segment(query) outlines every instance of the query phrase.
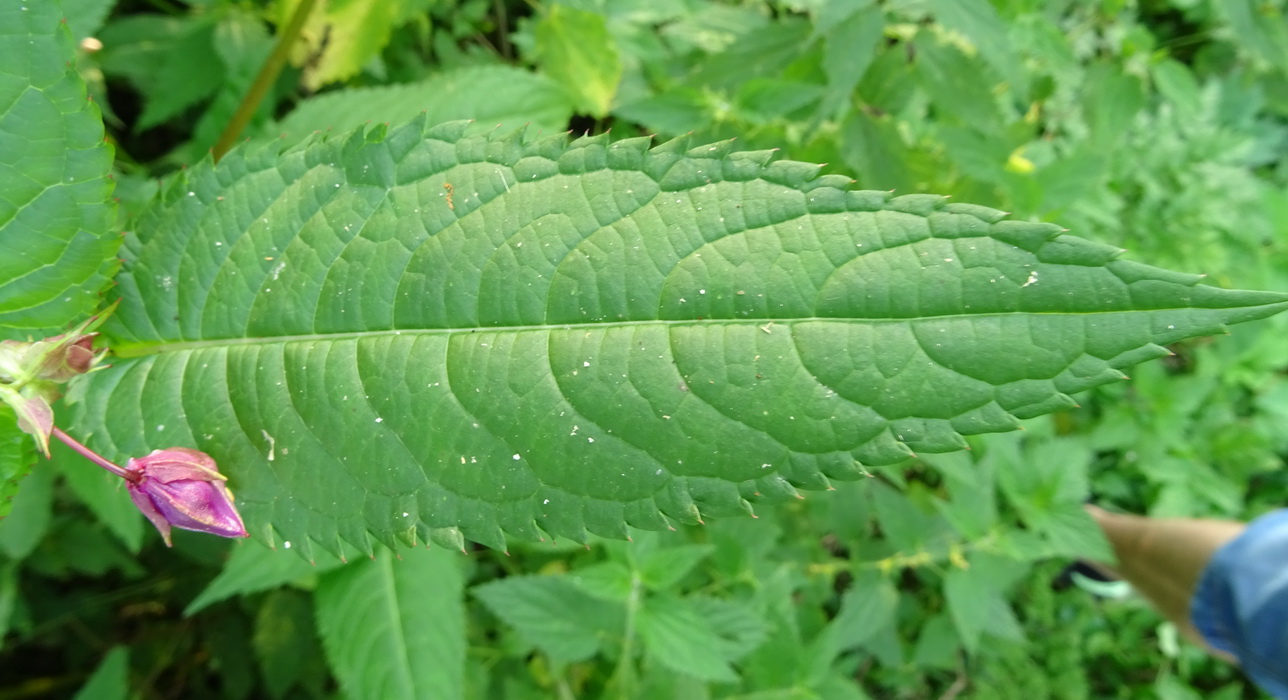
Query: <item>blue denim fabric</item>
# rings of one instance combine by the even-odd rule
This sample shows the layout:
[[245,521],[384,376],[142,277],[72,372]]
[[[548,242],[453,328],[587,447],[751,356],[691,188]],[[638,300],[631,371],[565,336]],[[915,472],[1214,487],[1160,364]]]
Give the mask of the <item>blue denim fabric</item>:
[[1242,534],[1219,549],[1204,570],[1191,602],[1190,615],[1195,626],[1211,646],[1234,655],[1250,678],[1276,698],[1288,700],[1288,509],[1271,512],[1253,521]]

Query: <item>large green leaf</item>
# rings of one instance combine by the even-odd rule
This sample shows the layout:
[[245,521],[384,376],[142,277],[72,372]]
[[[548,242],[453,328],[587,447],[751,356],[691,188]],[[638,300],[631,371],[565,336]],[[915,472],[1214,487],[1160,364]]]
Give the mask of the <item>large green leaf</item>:
[[1120,368],[1168,353],[1163,345],[1288,309],[1288,294],[1219,290],[1189,276],[1118,259],[1119,250],[1064,234],[1057,226],[1006,220],[1002,212],[938,198],[853,190],[844,176],[818,176],[818,166],[678,140],[650,149],[648,139],[526,140],[517,135],[469,135],[461,123],[430,127],[418,121],[389,133],[383,128],[287,150],[240,151],[182,172],[137,226],[118,285],[123,303],[107,326],[122,360],[75,386],[76,429],[109,455],[123,457],[170,445],[189,445],[212,453],[229,476],[250,529],[261,539],[287,538],[307,557],[310,539],[335,552],[342,539],[369,550],[368,532],[382,540],[467,537],[502,547],[505,537],[624,535],[628,524],[647,528],[750,510],[750,498],[794,495],[792,485],[817,489],[913,454],[960,449],[964,435],[1013,429],[1022,418],[1074,405],[1069,393],[1123,378]]
[[99,301],[99,293],[111,278],[119,237],[109,234],[115,207],[109,200],[111,151],[104,143],[104,130],[97,108],[88,100],[85,86],[74,69],[75,47],[57,2],[13,3],[0,4],[0,193],[0,338],[54,335],[92,312]]

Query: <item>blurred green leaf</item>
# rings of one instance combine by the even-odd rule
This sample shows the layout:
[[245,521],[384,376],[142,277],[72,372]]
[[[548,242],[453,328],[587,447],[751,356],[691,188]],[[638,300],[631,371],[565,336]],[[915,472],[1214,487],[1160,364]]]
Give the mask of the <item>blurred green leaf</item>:
[[134,126],[135,131],[144,131],[159,125],[216,94],[226,75],[216,47],[217,15],[170,16],[141,14],[129,16],[109,23],[98,36],[104,47],[97,60],[106,74],[128,79],[140,92],[145,106]]
[[867,0],[842,4],[853,6],[853,12],[824,34],[825,48],[822,63],[823,69],[827,76],[827,86],[819,111],[821,117],[830,118],[847,107],[856,87],[871,64],[883,35],[886,18],[881,7]]
[[[304,34],[312,51],[303,72],[303,82],[312,92],[328,84],[344,80],[359,73],[386,45],[396,25],[404,15],[404,6],[414,0],[344,0],[336,2],[319,3],[313,10],[305,27]],[[278,4],[280,27],[293,14],[300,0],[284,0]]]
[[985,537],[998,521],[993,463],[986,461],[976,462],[967,454],[955,453],[933,457],[927,461],[944,476],[949,498],[936,500],[935,505],[940,514],[959,532],[966,537],[976,539]]
[[560,4],[553,4],[539,21],[536,28],[536,43],[537,59],[543,74],[552,78],[572,97],[577,110],[598,118],[606,116],[612,106],[622,74],[622,64],[615,44],[601,15],[576,9]]
[[1119,67],[1108,63],[1099,63],[1089,67],[1083,86],[1083,101],[1087,115],[1087,120],[1093,147],[1101,150],[1112,147],[1123,139],[1130,131],[1135,120],[1145,105],[1145,94],[1141,82],[1137,77],[1122,72]]
[[0,563],[0,651],[4,648],[3,642],[11,628],[15,610],[20,601],[19,576],[20,562],[14,561]]
[[130,651],[128,647],[117,646],[110,649],[90,676],[76,694],[73,700],[125,700],[132,697],[129,684],[129,665]]
[[[205,109],[192,130],[192,138],[188,146],[188,162],[198,162],[211,150],[249,92],[260,69],[271,53],[274,43],[259,16],[248,11],[235,11],[230,8],[213,29],[215,51],[223,68],[223,76],[211,102]],[[269,99],[262,100],[250,122],[252,128],[267,122],[274,115],[275,103],[270,92]]]
[[920,83],[928,94],[936,109],[937,121],[948,124],[963,124],[978,132],[995,133],[1000,131],[1002,118],[992,86],[987,79],[987,71],[978,60],[966,55],[960,48],[925,30],[918,32],[913,42],[916,52],[916,72]]
[[910,155],[904,144],[893,121],[887,118],[876,118],[856,109],[842,124],[841,154],[847,166],[856,173],[856,179],[865,187],[904,192],[913,191],[913,177],[908,166]]
[[896,549],[905,554],[911,554],[923,549],[943,531],[943,523],[937,515],[924,511],[904,494],[884,483],[876,482],[869,491],[878,523],[885,537]]
[[332,669],[348,696],[365,698],[462,697],[466,643],[461,554],[439,548],[406,550],[396,559],[392,552],[380,552],[376,559],[357,561],[321,576],[315,595],[318,629]]
[[13,410],[7,405],[0,405],[0,523],[9,514],[20,483],[30,473],[32,466],[36,461],[35,443],[24,433],[19,430]]
[[563,576],[520,576],[496,580],[474,587],[471,591],[494,615],[513,627],[526,642],[548,654],[555,663],[569,663],[589,659],[601,649],[601,638],[611,634],[620,635],[625,607],[591,597]]
[[644,648],[649,655],[675,672],[713,682],[734,682],[739,678],[723,653],[727,648],[695,607],[684,599],[665,596],[647,598],[639,612],[637,626]]
[[953,622],[962,645],[973,654],[979,649],[981,635],[985,633],[1004,639],[1023,641],[1023,633],[1004,595],[1005,589],[1012,583],[1011,572],[995,558],[971,556],[969,568],[952,568],[944,577],[944,593]]
[[1014,49],[1014,43],[1009,36],[1007,26],[990,0],[931,0],[930,7],[936,19],[948,28],[961,33],[974,46],[991,69],[1007,80],[1009,90],[1020,102],[1027,101],[1028,83],[1024,71],[1024,62]]
[[1281,3],[1256,0],[1215,0],[1214,5],[1224,16],[1239,39],[1237,46],[1252,53],[1281,72],[1288,72],[1288,18]]
[[21,489],[12,502],[12,510],[6,518],[0,521],[0,552],[11,559],[22,560],[34,551],[49,528],[52,516],[53,489],[55,474],[53,470],[42,464],[23,481]]
[[894,625],[899,601],[899,592],[885,576],[874,570],[861,568],[854,576],[849,588],[842,597],[839,611],[818,636],[811,646],[808,679],[815,680],[823,678],[835,659],[843,653],[868,642]]
[[288,690],[298,682],[308,682],[319,687],[321,678],[309,678],[309,672],[315,676],[326,667],[318,661],[323,654],[315,629],[313,608],[309,595],[298,591],[278,589],[266,595],[256,614],[254,636],[251,642],[269,694],[275,699],[285,697]]
[[676,585],[700,563],[710,555],[714,548],[710,545],[701,545],[692,544],[665,547],[652,551],[642,558],[638,564],[640,577],[645,586],[654,590],[666,590]]
[[913,662],[920,666],[934,667],[946,669],[956,668],[958,661],[957,657],[961,646],[951,615],[939,614],[930,618],[922,627],[913,652]]
[[759,646],[769,634],[769,625],[763,616],[744,603],[734,600],[697,595],[684,597],[684,603],[693,609],[717,638],[717,647],[721,656],[731,662],[740,660]]
[[625,602],[630,597],[633,585],[633,575],[631,569],[624,564],[614,561],[608,561],[578,568],[569,574],[568,579],[589,594],[613,602]]
[[301,101],[280,123],[265,132],[265,136],[280,137],[285,144],[298,142],[314,132],[343,133],[370,123],[400,123],[424,112],[429,123],[436,123],[459,119],[471,119],[488,128],[498,125],[511,129],[528,124],[547,133],[556,133],[565,129],[572,112],[572,103],[564,91],[550,78],[528,71],[501,65],[487,65],[450,70],[419,82],[396,85],[338,90]]
[[231,556],[218,575],[184,610],[184,615],[190,616],[215,603],[234,596],[258,592],[310,578],[342,566],[344,562],[337,558],[321,551],[314,562],[310,562],[287,550],[289,545],[282,549],[273,550],[258,543],[242,542],[233,547]]

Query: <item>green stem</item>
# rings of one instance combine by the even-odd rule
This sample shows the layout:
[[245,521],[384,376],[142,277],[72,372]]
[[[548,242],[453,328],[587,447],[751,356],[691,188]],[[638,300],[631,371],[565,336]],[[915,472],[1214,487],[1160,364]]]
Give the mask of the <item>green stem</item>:
[[631,588],[626,604],[626,610],[622,648],[618,663],[610,682],[616,689],[617,696],[625,698],[634,697],[634,647],[637,618],[641,602],[642,584],[638,571],[632,571]]
[[244,130],[283,68],[288,57],[291,47],[301,32],[317,0],[300,0],[272,52],[261,68],[249,90],[212,149],[213,158],[218,162],[231,148]]
[[70,447],[82,456],[118,476],[133,481],[129,472],[94,452],[55,426],[52,430],[52,435]]

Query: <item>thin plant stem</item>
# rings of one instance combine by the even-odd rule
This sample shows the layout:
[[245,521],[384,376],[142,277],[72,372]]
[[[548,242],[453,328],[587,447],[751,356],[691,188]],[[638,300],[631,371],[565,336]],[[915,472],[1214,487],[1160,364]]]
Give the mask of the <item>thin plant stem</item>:
[[82,456],[118,476],[131,480],[131,475],[126,470],[100,456],[55,426],[52,430],[52,435],[70,447]]
[[302,29],[317,0],[300,0],[272,52],[261,68],[249,90],[212,149],[213,158],[217,162],[230,150],[248,124],[271,87],[275,82],[285,64],[291,48]]

